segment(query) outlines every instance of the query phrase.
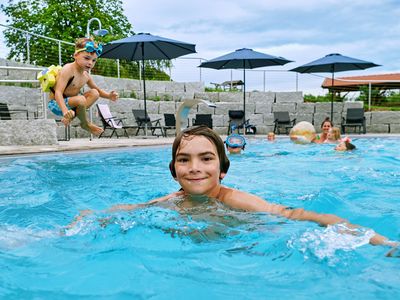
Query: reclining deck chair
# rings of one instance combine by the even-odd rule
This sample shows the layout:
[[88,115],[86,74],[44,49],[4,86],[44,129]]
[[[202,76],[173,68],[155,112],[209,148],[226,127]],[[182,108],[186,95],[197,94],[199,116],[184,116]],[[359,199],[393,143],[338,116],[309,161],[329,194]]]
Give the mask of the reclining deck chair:
[[150,130],[152,135],[155,136],[153,135],[160,136],[156,134],[155,133],[158,128],[162,134],[159,135],[163,136],[167,136],[166,135],[162,126],[160,122],[161,118],[152,121],[147,113],[147,117],[146,118],[145,110],[139,109],[132,109],[132,112],[135,118],[137,125],[137,130],[135,135],[137,136],[141,128],[146,135],[146,125],[148,130]]
[[192,125],[194,126],[201,125],[205,125],[211,129],[213,128],[212,115],[210,114],[196,114],[196,117],[192,119]]
[[165,113],[164,116],[164,120],[165,124],[164,129],[165,136],[167,136],[167,131],[168,129],[175,130],[176,128],[176,119],[174,114],[169,113]]
[[288,134],[290,129],[295,125],[296,121],[296,119],[290,120],[289,112],[287,111],[282,111],[280,112],[274,112],[274,133],[280,134],[280,129],[285,129],[285,133]]
[[243,115],[245,115],[243,110],[229,110],[228,113],[229,118],[228,129],[227,135],[229,135],[235,131],[236,129],[238,134],[240,134],[240,129],[244,129],[246,134],[255,134],[256,132],[256,128],[255,126],[250,124],[250,120],[249,119],[245,120]]
[[122,129],[124,132],[125,137],[129,137],[129,136],[126,129],[131,128],[137,128],[137,126],[125,126],[121,118],[117,118],[113,117],[107,104],[96,104],[97,108],[103,127],[104,130],[102,134],[100,134],[99,138],[101,138],[107,129],[113,130],[110,136],[108,137],[111,138],[114,134],[115,133],[117,137],[118,138],[120,137],[119,136],[117,132],[117,129]]
[[341,129],[343,134],[345,134],[345,128],[348,127],[354,127],[355,131],[356,130],[358,126],[359,131],[359,135],[361,132],[361,127],[363,127],[363,132],[365,135],[366,131],[366,119],[364,115],[364,109],[362,108],[348,108],[346,118],[342,117]]

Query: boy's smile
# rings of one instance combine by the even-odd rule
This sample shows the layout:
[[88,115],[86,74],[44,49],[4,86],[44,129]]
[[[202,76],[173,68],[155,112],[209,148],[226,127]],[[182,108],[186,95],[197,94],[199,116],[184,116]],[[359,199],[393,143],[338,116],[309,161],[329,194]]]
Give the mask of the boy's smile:
[[176,154],[175,166],[176,178],[185,192],[194,195],[206,195],[210,197],[217,197],[220,187],[220,180],[226,175],[220,172],[220,163],[216,147],[210,140],[203,136],[190,136],[186,138],[183,138]]

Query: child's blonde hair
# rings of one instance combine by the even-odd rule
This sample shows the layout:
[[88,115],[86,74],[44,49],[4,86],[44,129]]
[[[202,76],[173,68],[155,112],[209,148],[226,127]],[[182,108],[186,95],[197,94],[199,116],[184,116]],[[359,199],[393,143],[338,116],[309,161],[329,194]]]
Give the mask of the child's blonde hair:
[[75,50],[79,50],[83,48],[85,48],[87,42],[93,42],[94,46],[97,47],[98,47],[98,44],[95,42],[93,37],[83,37],[75,40]]
[[337,127],[333,127],[329,130],[331,130],[334,136],[334,138],[335,140],[339,140],[341,137],[340,129]]

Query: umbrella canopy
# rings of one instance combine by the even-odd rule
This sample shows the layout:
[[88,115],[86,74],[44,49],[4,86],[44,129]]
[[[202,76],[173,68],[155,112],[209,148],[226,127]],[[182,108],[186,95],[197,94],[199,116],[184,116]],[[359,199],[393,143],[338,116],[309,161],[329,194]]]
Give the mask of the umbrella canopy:
[[245,89],[246,91],[245,70],[250,69],[269,66],[283,65],[292,61],[284,58],[270,55],[254,51],[251,49],[243,48],[219,57],[210,60],[202,63],[199,67],[202,67],[216,69],[243,69],[243,79],[244,83],[243,96],[243,107],[245,113]]
[[[323,72],[332,74],[332,87],[334,80],[334,73],[337,72],[355,70],[362,70],[373,67],[380,66],[374,63],[362,60],[341,55],[342,54],[334,53],[321,58],[301,66],[295,68],[290,70],[295,72],[302,73],[323,73]],[[333,118],[333,91],[331,97],[331,121]]]
[[195,45],[175,40],[149,34],[150,33],[138,33],[138,34],[108,43],[103,47],[103,51],[100,57],[104,58],[125,59],[131,61],[142,61],[142,73],[143,83],[145,116],[147,117],[146,95],[145,78],[145,73],[144,60],[161,60],[165,59],[170,60],[191,53],[196,53]]

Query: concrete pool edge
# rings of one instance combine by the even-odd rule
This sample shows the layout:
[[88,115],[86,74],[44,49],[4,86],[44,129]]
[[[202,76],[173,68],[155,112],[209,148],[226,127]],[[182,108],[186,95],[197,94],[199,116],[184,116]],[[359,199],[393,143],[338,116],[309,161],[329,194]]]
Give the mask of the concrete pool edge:
[[[173,143],[174,137],[161,138],[144,138],[139,138],[101,139],[96,139],[90,140],[86,138],[80,139],[72,139],[69,141],[60,141],[58,145],[46,145],[24,146],[17,145],[13,146],[0,146],[0,156],[17,155],[42,153],[66,152],[71,151],[94,150],[130,147],[138,147],[151,146],[170,145]],[[349,137],[354,139],[363,138],[400,138],[400,134],[365,134],[360,135],[356,134],[348,134]],[[251,139],[266,139],[266,135],[247,135],[246,138]],[[289,137],[285,135],[278,135],[277,139],[286,139]],[[221,138],[224,140],[226,136],[222,135]]]

